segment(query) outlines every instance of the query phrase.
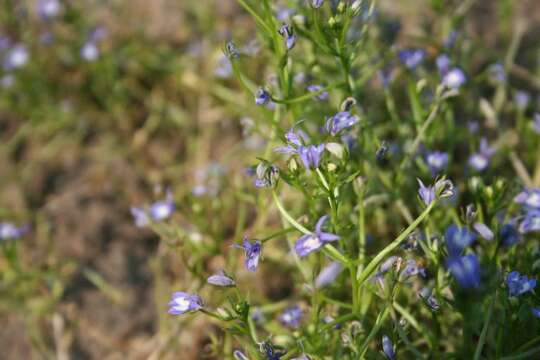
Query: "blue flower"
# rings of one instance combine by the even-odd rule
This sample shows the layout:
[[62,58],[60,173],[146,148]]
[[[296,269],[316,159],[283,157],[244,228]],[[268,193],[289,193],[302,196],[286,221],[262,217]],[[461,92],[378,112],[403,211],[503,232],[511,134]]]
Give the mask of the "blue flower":
[[431,186],[425,186],[421,180],[417,178],[418,184],[419,184],[419,188],[418,192],[421,199],[424,203],[427,206],[431,204],[435,199],[436,198],[435,187]]
[[525,189],[517,195],[514,199],[515,202],[524,206],[529,209],[535,209],[540,210],[540,188],[534,188],[530,189]]
[[519,90],[521,91],[516,91],[514,98],[516,105],[520,110],[524,110],[528,105],[530,101],[530,95],[528,92]]
[[324,1],[325,0],[311,0],[311,3],[312,7],[316,8],[317,9],[321,7],[323,5]]
[[325,144],[318,144],[320,145],[300,146],[298,149],[298,153],[300,157],[305,168],[308,169],[312,168],[314,169],[319,167],[320,161],[321,156],[325,149]]
[[315,288],[322,288],[332,283],[342,271],[343,267],[341,263],[337,262],[333,262],[321,270],[321,271],[318,275],[315,280]]
[[460,255],[462,251],[473,243],[476,239],[476,235],[470,231],[466,228],[462,227],[461,228],[454,224],[448,226],[445,233],[445,237],[446,245],[448,252],[451,256]]
[[99,57],[100,53],[99,49],[97,45],[94,41],[87,41],[82,47],[80,51],[81,57],[85,60],[89,61],[93,61],[97,59]]
[[442,83],[449,88],[452,89],[456,90],[463,85],[466,81],[466,77],[464,73],[461,69],[457,68],[454,68],[450,70],[443,76]]
[[439,151],[434,151],[427,153],[425,158],[428,166],[429,166],[430,170],[434,175],[439,173],[447,167],[449,161],[449,157],[448,153]]
[[146,226],[150,223],[150,219],[147,213],[144,209],[137,207],[131,207],[130,210],[134,220],[136,226],[141,228]]
[[333,136],[335,136],[340,132],[345,129],[349,128],[359,122],[358,116],[352,114],[348,111],[342,111],[327,119],[326,124],[326,131]]
[[14,45],[8,52],[5,56],[3,66],[5,71],[7,71],[23,67],[28,62],[29,58],[29,53],[25,45],[19,43]]
[[500,232],[501,244],[504,246],[508,247],[513,245],[519,242],[520,238],[520,235],[514,225],[510,224],[506,224],[501,227]]
[[62,9],[61,3],[57,0],[39,0],[37,4],[37,12],[40,17],[44,20],[48,20],[53,18],[59,15]]
[[255,272],[258,266],[262,250],[262,243],[258,240],[254,240],[252,244],[245,236],[242,245],[234,245],[234,247],[243,249],[245,253],[245,266],[247,270],[251,272]]
[[258,188],[269,188],[275,186],[279,177],[279,172],[278,168],[273,165],[263,162],[262,162],[257,166],[255,175],[254,186]]
[[268,103],[270,101],[271,97],[269,93],[264,89],[263,88],[259,88],[256,93],[255,96],[255,103],[258,105],[264,105]]
[[452,256],[447,259],[446,265],[450,272],[456,280],[460,287],[467,289],[479,287],[481,276],[480,265],[477,256],[474,254],[469,254],[465,256]]
[[287,24],[283,24],[278,31],[278,32],[281,36],[285,38],[285,42],[287,50],[291,50],[295,45],[296,41],[296,37],[293,32],[292,28]]
[[202,307],[202,299],[197,295],[193,295],[183,292],[174,292],[171,300],[168,304],[169,308],[168,313],[172,315],[181,315],[187,312],[192,312],[200,310]]
[[327,91],[322,91],[323,89],[323,87],[319,85],[309,85],[308,84],[307,89],[309,92],[321,92],[315,96],[316,99],[320,101],[328,100],[329,94]]
[[421,267],[415,260],[411,259],[410,259],[406,261],[406,263],[405,267],[402,271],[400,275],[401,279],[404,280],[410,277],[415,276],[420,274],[422,277],[426,277],[426,273],[425,268]]
[[535,317],[540,319],[540,307],[534,307],[536,308],[531,308],[531,313],[532,311],[533,316],[535,316]]
[[447,73],[450,67],[450,58],[445,54],[441,54],[443,55],[439,55],[436,59],[436,65],[440,74],[443,76]]
[[259,344],[260,350],[259,348],[260,352],[264,354],[266,358],[266,360],[279,360],[288,352],[286,351],[276,351],[271,343],[267,342],[263,342]]
[[27,233],[29,229],[29,225],[16,226],[15,224],[7,222],[0,222],[0,240],[13,240],[18,239]]
[[322,231],[322,226],[329,216],[324,215],[320,218],[316,224],[316,228],[314,233],[307,234],[298,239],[295,245],[295,250],[299,257],[303,257],[323,247],[326,243],[336,241],[340,239],[340,237],[334,234],[328,233]]
[[218,272],[220,273],[208,277],[207,281],[208,283],[216,286],[229,287],[235,286],[235,282],[232,278],[227,275],[222,271]]
[[172,193],[169,191],[167,191],[165,199],[151,204],[149,211],[150,218],[155,221],[160,221],[164,220],[168,218],[174,213],[175,207]]
[[382,345],[383,351],[388,360],[394,360],[395,358],[395,354],[394,350],[393,345],[390,339],[387,335],[383,335],[382,340]]
[[428,307],[433,311],[437,311],[440,309],[440,305],[436,298],[434,296],[430,288],[424,288],[420,291],[419,295]]
[[233,353],[234,358],[237,360],[249,360],[245,354],[241,351],[239,350],[235,350]]
[[297,328],[299,327],[302,314],[302,311],[298,305],[295,305],[295,306],[285,309],[279,317],[279,320],[286,326],[293,328]]
[[533,290],[536,286],[536,279],[530,279],[525,275],[522,276],[518,271],[511,271],[507,276],[506,280],[509,291],[509,296],[513,297],[517,297],[525,293]]
[[532,126],[534,131],[538,134],[540,135],[540,113],[536,112],[535,114],[534,112]]
[[480,148],[478,152],[470,156],[468,162],[469,166],[480,172],[485,170],[488,166],[491,157],[495,154],[496,150],[495,148],[489,146],[486,139],[482,138],[480,142]]
[[488,240],[492,240],[494,237],[494,235],[492,231],[488,226],[483,223],[482,223],[477,222],[473,224],[473,228],[485,239]]
[[398,56],[403,65],[404,65],[411,70],[417,69],[415,68],[422,63],[425,58],[426,54],[425,50],[421,49],[407,49],[401,50],[398,54]]
[[524,234],[531,232],[535,232],[540,231],[540,210],[532,209],[527,211],[524,218],[519,225],[519,231]]

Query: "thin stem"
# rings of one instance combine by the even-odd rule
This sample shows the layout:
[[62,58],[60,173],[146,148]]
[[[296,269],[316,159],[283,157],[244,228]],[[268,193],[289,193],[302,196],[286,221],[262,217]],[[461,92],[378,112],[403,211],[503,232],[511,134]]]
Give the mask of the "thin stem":
[[491,302],[489,308],[480,337],[478,341],[478,342],[474,356],[474,360],[479,360],[481,355],[482,349],[484,345],[486,340],[487,332],[492,315],[495,302],[497,294],[497,292],[496,291],[491,300]]
[[365,353],[367,350],[368,346],[371,341],[377,334],[382,325],[386,319],[390,311],[390,306],[387,306],[384,311],[379,314],[373,327],[371,331],[365,340],[361,348],[360,355],[360,359],[364,359]]
[[304,234],[310,234],[313,233],[300,224],[286,211],[278,197],[276,192],[274,188],[272,191],[272,195],[278,209],[284,218],[295,228]]

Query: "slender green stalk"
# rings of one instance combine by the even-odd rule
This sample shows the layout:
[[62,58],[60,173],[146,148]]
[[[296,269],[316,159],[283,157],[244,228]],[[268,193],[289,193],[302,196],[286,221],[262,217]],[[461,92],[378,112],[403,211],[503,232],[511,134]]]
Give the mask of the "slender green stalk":
[[365,359],[365,354],[369,345],[369,344],[378,333],[379,330],[382,326],[387,317],[390,312],[390,306],[387,306],[378,316],[374,325],[371,331],[368,335],[360,349],[360,359]]
[[494,305],[496,300],[497,292],[495,292],[495,293],[492,297],[486,318],[484,322],[484,324],[475,352],[474,356],[474,360],[479,360],[482,352],[483,347],[485,343],[488,329],[490,321],[492,316]]

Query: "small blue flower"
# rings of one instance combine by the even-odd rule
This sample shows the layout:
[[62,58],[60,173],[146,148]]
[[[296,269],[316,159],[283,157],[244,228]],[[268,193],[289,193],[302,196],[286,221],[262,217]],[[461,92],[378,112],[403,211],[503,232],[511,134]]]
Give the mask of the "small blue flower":
[[445,232],[445,236],[446,246],[448,250],[448,253],[452,256],[460,255],[462,251],[473,243],[476,239],[476,235],[470,231],[466,228],[462,227],[461,228],[454,224],[448,226]]
[[461,69],[457,68],[454,68],[450,70],[443,76],[442,83],[449,88],[452,89],[456,90],[460,88],[466,81],[466,77],[464,73]]
[[314,233],[307,234],[298,239],[295,245],[295,250],[298,256],[302,257],[306,256],[312,252],[316,251],[323,247],[326,243],[336,241],[340,239],[340,237],[334,234],[328,233],[322,231],[322,227],[328,216],[325,215],[320,218],[316,224],[316,228]]
[[222,271],[218,272],[220,273],[208,277],[207,282],[212,285],[226,287],[231,287],[236,285],[235,281],[230,277],[227,275]]
[[536,286],[536,279],[530,279],[525,275],[522,276],[518,271],[511,271],[507,276],[506,282],[509,290],[509,296],[513,297],[517,297],[527,292],[532,291]]
[[328,99],[329,97],[329,93],[326,91],[322,91],[323,89],[323,87],[319,85],[313,85],[313,84],[307,86],[307,90],[310,92],[321,92],[315,96],[316,99],[320,101],[324,101]]
[[296,37],[293,32],[292,27],[291,27],[287,24],[283,24],[278,31],[278,32],[281,36],[285,38],[285,42],[287,50],[291,50],[295,45],[296,41]]
[[407,49],[401,50],[398,54],[398,56],[403,65],[404,65],[411,70],[413,70],[422,63],[425,58],[426,54],[425,50],[421,49]]
[[529,189],[525,189],[517,195],[514,199],[515,202],[524,206],[528,209],[536,209],[540,210],[540,188],[533,188]]
[[532,311],[533,316],[535,316],[535,317],[540,319],[540,307],[534,307],[536,308],[531,308],[531,313]]
[[395,266],[397,267],[401,266],[402,258],[398,256],[391,256],[383,262],[379,267],[379,269],[378,274],[381,275],[386,273],[392,268]]
[[447,167],[449,161],[449,157],[448,153],[439,151],[434,151],[427,153],[425,158],[426,162],[429,167],[431,172],[435,175],[439,173]]
[[540,113],[538,112],[536,112],[535,114],[534,112],[532,126],[534,131],[538,134],[540,135]]
[[433,311],[437,311],[441,308],[439,303],[433,294],[431,289],[427,288],[423,288],[419,293],[419,295],[428,307]]
[[486,139],[482,138],[480,142],[480,148],[478,152],[470,156],[468,162],[469,166],[480,172],[485,170],[489,166],[490,158],[495,154],[496,150],[494,147],[489,146]]
[[7,71],[23,67],[28,62],[29,58],[29,53],[25,45],[19,43],[14,45],[8,52],[5,56],[3,66],[5,71]]
[[261,88],[259,88],[256,93],[255,96],[255,103],[258,105],[265,105],[270,101],[271,97],[269,93],[265,89]]
[[265,355],[266,359],[267,360],[279,360],[288,352],[286,351],[276,351],[271,343],[267,342],[263,342],[259,344],[259,351]]
[[62,9],[61,3],[57,0],[39,0],[37,4],[37,12],[40,17],[44,20],[48,20],[57,17],[60,13]]
[[241,351],[239,350],[235,350],[233,353],[234,358],[237,360],[249,360],[245,354]]
[[396,359],[395,358],[395,353],[393,345],[390,339],[387,335],[383,335],[382,340],[382,345],[383,351],[387,359],[392,360]]
[[214,71],[214,75],[219,78],[223,79],[228,78],[232,75],[233,71],[232,65],[228,57],[227,56],[222,54],[219,58],[217,66]]
[[324,287],[332,283],[342,271],[343,267],[341,263],[337,262],[333,262],[321,270],[321,271],[318,275],[315,280],[315,287],[319,289]]
[[433,186],[428,186],[426,187],[423,182],[419,179],[417,177],[418,185],[419,183],[419,188],[418,192],[421,199],[423,203],[427,206],[431,204],[435,199],[436,198],[435,187]]
[[340,132],[345,129],[349,128],[358,123],[360,119],[355,115],[352,114],[348,111],[342,111],[327,119],[326,124],[326,131],[333,136],[336,136]]
[[530,95],[528,92],[519,90],[520,91],[516,91],[514,98],[514,100],[518,109],[523,110],[527,107],[530,101]]
[[487,240],[491,240],[494,238],[494,234],[492,230],[486,225],[483,223],[477,222],[473,224],[473,228],[485,239]]
[[82,47],[80,51],[80,54],[83,59],[89,61],[94,61],[99,57],[100,53],[99,49],[96,43],[92,41],[87,41]]
[[277,181],[279,177],[279,172],[278,168],[273,165],[266,163],[262,162],[257,166],[255,175],[254,186],[258,188],[270,188],[276,185]]
[[524,218],[519,225],[519,232],[523,234],[540,231],[540,210],[534,209],[529,209],[526,213]]
[[306,169],[315,169],[319,167],[321,156],[325,149],[325,144],[318,144],[320,145],[300,146],[298,149],[298,153],[301,159],[303,164]]
[[415,260],[411,259],[410,259],[406,261],[406,263],[405,267],[401,272],[400,276],[402,280],[408,279],[410,277],[420,275],[425,278],[426,274],[425,268],[421,267]]
[[183,292],[174,292],[171,300],[168,304],[169,308],[168,313],[172,315],[181,315],[187,312],[192,312],[200,310],[202,307],[202,299],[197,295],[193,295]]
[[137,207],[131,207],[130,210],[134,220],[136,226],[141,228],[146,226],[150,223],[150,219],[147,213],[144,209]]
[[160,221],[164,220],[168,218],[174,213],[175,207],[172,193],[169,191],[167,191],[165,199],[151,204],[149,211],[150,218],[155,221]]
[[15,224],[7,222],[0,222],[0,241],[5,240],[15,240],[20,238],[27,233],[29,229],[29,225],[16,226]]
[[504,246],[508,247],[513,245],[519,242],[520,238],[520,235],[514,225],[510,224],[506,224],[501,227],[500,232],[501,244]]
[[443,55],[439,55],[436,59],[436,65],[441,76],[444,76],[449,70],[451,62],[450,63],[450,58],[445,54],[441,54]]
[[285,309],[279,317],[279,320],[286,326],[293,328],[297,328],[299,327],[302,314],[302,312],[301,308],[297,305],[293,306],[286,309]]
[[311,0],[311,3],[312,7],[317,9],[321,7],[323,5],[324,1],[325,0]]
[[446,264],[447,267],[456,280],[460,287],[467,289],[480,287],[481,272],[480,265],[477,256],[474,254],[469,254],[465,256],[452,256],[447,259]]
[[258,240],[254,240],[252,244],[245,236],[242,245],[234,245],[234,247],[243,249],[245,253],[245,266],[247,270],[251,272],[255,272],[258,266],[262,250],[262,243]]

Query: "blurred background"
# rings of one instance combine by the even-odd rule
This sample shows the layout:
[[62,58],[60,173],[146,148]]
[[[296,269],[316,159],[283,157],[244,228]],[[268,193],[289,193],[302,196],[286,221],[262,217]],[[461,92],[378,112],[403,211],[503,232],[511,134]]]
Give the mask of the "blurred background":
[[[3,246],[4,255],[0,260],[0,357],[7,359],[169,359],[225,358],[212,352],[208,345],[221,331],[202,316],[179,320],[166,314],[170,293],[189,284],[189,264],[213,269],[223,264],[224,249],[243,235],[243,224],[254,220],[253,208],[238,206],[241,190],[251,185],[242,172],[264,148],[263,136],[251,130],[256,114],[252,99],[242,92],[221,49],[232,37],[239,46],[251,49],[250,72],[265,75],[265,56],[258,56],[253,20],[232,0],[66,0],[52,1],[0,0],[0,177],[0,221],[30,228],[16,243]],[[516,31],[524,33],[518,53],[538,44],[540,36],[540,1],[483,0],[471,1],[385,0],[377,4],[388,19],[401,21],[398,43],[429,45],[425,30],[442,20],[445,7],[462,7],[467,14],[463,29],[490,53],[499,49],[503,54]],[[178,206],[172,220],[183,230],[136,228],[129,207],[162,199],[169,188]],[[279,299],[291,289],[286,274],[266,277],[264,282],[249,282],[268,299]],[[513,80],[534,91],[540,88],[517,68]],[[176,250],[179,235],[203,246],[191,248],[189,253]],[[479,51],[471,62],[479,67],[493,59]],[[276,2],[276,8],[286,8],[287,2]],[[210,238],[215,246],[203,247]]]

